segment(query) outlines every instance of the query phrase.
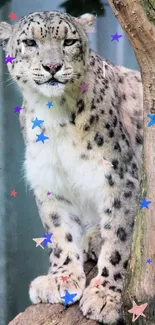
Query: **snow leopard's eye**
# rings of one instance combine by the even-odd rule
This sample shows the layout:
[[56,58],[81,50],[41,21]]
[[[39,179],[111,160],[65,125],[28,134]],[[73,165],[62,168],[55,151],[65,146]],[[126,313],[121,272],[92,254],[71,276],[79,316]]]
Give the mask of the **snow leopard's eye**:
[[75,39],[66,39],[64,42],[64,46],[70,46],[76,43],[78,41]]
[[35,41],[30,39],[25,39],[27,40],[23,40],[23,43],[27,44],[25,45],[31,47],[33,46],[36,46],[37,45]]

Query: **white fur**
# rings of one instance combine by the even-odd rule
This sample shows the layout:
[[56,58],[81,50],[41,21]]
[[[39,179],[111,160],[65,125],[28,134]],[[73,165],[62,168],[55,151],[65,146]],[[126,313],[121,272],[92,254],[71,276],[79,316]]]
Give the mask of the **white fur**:
[[[27,135],[28,139],[28,144],[26,148],[26,153],[24,166],[27,180],[29,181],[31,188],[41,187],[46,192],[51,191],[58,195],[60,195],[73,202],[76,207],[74,214],[78,212],[84,225],[89,224],[90,227],[99,222],[99,218],[97,208],[97,204],[100,200],[99,198],[104,187],[105,179],[105,170],[106,172],[108,167],[100,163],[101,154],[91,159],[93,163],[80,159],[81,147],[80,142],[80,138],[77,133],[74,133],[72,128],[68,129],[67,134],[65,128],[60,127],[59,124],[69,120],[67,113],[60,108],[57,100],[50,98],[54,105],[50,109],[46,106],[47,101],[40,98],[36,103],[31,94],[31,98],[28,102],[29,110],[34,109],[34,113],[30,113],[29,118],[26,122]],[[43,143],[41,142],[34,143],[37,138],[36,134],[39,134],[43,131],[38,127],[32,129],[32,122],[36,117],[44,121],[41,127],[46,129],[44,134],[50,138]],[[74,150],[72,143],[74,142],[76,146]],[[30,96],[26,96],[28,100]],[[94,215],[96,216],[94,220]]]

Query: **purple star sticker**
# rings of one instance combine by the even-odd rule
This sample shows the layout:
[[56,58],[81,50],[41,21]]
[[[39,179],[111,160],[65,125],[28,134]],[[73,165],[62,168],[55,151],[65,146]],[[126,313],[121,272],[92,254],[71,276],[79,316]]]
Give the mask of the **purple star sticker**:
[[16,58],[8,56],[6,57],[5,58],[5,64],[9,63],[9,61],[12,65],[12,61]]
[[119,38],[123,37],[121,36],[123,35],[119,35],[116,33],[115,35],[111,35],[112,39],[111,42],[115,40],[117,40],[117,42],[119,42]]
[[48,195],[50,195],[52,193],[48,191],[47,194]]
[[22,108],[17,106],[17,107],[14,108],[14,113],[18,113],[16,112],[20,113],[20,111]]
[[88,89],[88,84],[84,83],[83,81],[80,85],[80,88],[81,92],[86,92]]

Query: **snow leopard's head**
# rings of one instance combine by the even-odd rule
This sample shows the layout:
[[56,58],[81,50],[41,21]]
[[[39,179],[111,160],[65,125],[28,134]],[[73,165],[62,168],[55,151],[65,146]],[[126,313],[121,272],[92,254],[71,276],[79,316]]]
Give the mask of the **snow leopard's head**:
[[38,92],[48,97],[61,95],[66,87],[74,82],[78,82],[81,78],[86,68],[89,49],[88,44],[87,32],[94,22],[94,16],[90,14],[85,14],[78,18],[73,17],[65,13],[60,13],[56,11],[49,12],[36,12],[24,17],[15,25],[10,25],[5,22],[0,22],[0,42],[3,46],[6,52],[6,56],[10,56],[15,58],[12,63],[8,63],[8,69],[13,79],[17,81],[23,91],[27,88],[34,92]]

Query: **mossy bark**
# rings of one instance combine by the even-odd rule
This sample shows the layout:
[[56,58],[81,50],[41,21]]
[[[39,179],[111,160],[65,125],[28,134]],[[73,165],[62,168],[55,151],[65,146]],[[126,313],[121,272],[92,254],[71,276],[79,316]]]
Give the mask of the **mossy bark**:
[[147,17],[151,23],[152,22],[155,26],[155,0],[141,0],[141,4],[144,9],[145,13],[146,13]]

